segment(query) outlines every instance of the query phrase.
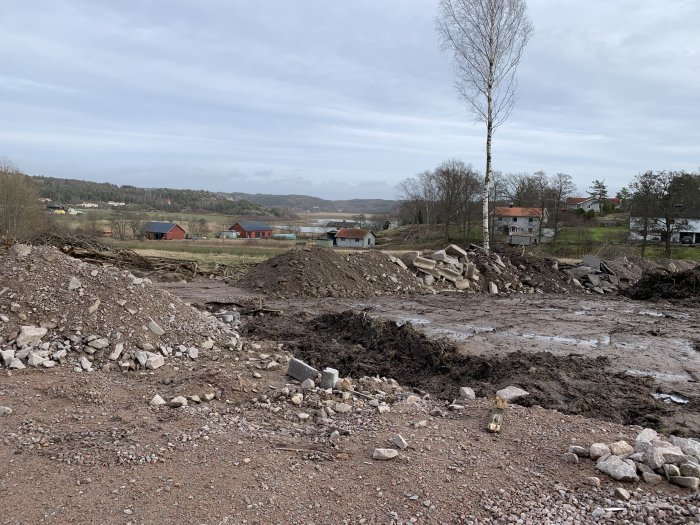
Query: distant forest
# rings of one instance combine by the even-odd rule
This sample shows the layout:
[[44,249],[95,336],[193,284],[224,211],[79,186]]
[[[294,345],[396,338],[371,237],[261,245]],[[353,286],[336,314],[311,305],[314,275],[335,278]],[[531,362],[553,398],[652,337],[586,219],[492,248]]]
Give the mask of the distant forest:
[[104,203],[110,201],[123,202],[132,207],[171,212],[210,212],[234,215],[279,215],[277,211],[244,199],[237,199],[223,194],[200,190],[186,190],[163,188],[139,188],[128,185],[118,186],[113,184],[38,176],[33,178],[37,185],[40,196],[65,205],[85,202]]
[[371,214],[390,213],[395,209],[398,201],[378,199],[327,200],[305,195],[277,195],[213,192],[202,190],[187,190],[164,188],[140,188],[128,185],[119,186],[114,184],[70,179],[37,176],[31,178],[36,182],[40,196],[65,205],[87,202],[105,203],[109,201],[124,202],[130,206],[161,211],[178,212],[210,212],[234,215],[283,216],[291,212],[311,211],[316,212],[338,212]]

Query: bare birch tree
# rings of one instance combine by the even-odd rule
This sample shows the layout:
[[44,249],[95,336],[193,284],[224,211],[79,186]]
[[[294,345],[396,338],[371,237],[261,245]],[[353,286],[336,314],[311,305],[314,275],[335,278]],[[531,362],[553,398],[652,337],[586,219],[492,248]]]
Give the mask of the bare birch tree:
[[440,0],[436,27],[442,48],[451,53],[458,78],[457,87],[461,96],[468,104],[477,120],[486,124],[486,167],[482,192],[484,249],[489,250],[489,195],[492,171],[491,162],[491,147],[493,133],[509,116],[516,99],[516,71],[526,45],[534,30],[526,11],[526,0]]

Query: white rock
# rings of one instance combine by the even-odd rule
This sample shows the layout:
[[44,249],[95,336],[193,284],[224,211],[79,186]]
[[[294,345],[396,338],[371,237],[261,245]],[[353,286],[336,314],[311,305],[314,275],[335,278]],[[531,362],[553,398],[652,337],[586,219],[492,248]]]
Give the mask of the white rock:
[[121,355],[123,351],[123,343],[117,343],[112,351],[108,356],[108,360],[114,361],[118,360]]
[[41,365],[46,359],[46,358],[38,354],[39,353],[32,352],[29,356],[27,363],[28,366],[37,367]]
[[496,392],[496,396],[508,402],[511,402],[522,397],[529,395],[528,392],[518,387],[513,386],[509,386]]
[[622,440],[609,444],[610,450],[612,454],[617,456],[624,455],[629,455],[634,453],[634,448],[630,444],[623,440]]
[[0,406],[0,417],[9,416],[13,411],[10,407],[4,406]]
[[352,411],[352,406],[346,403],[338,402],[336,402],[334,406],[334,410],[339,413],[344,413],[342,414],[348,413]]
[[81,281],[75,277],[71,275],[68,286],[68,290],[71,291],[79,289],[82,287]]
[[103,349],[109,346],[109,340],[106,338],[98,338],[88,342],[88,346],[89,346],[96,349]]
[[594,443],[590,448],[589,453],[590,459],[596,460],[599,458],[611,453],[610,448],[604,443]]
[[190,359],[194,360],[198,358],[199,353],[199,349],[195,347],[191,347],[187,350],[187,354]]
[[55,361],[48,359],[47,359],[40,364],[45,368],[51,368],[55,367],[57,363]]
[[25,366],[20,359],[15,357],[16,358],[13,358],[8,366],[8,368],[13,369],[17,369],[17,370],[26,368]]
[[315,382],[311,379],[305,379],[301,384],[302,391],[303,390],[311,390],[315,388]]
[[84,356],[81,356],[78,361],[79,364],[83,371],[89,371],[92,369],[92,365],[90,361]]
[[48,330],[45,328],[34,326],[20,326],[20,333],[16,340],[17,347],[32,346],[38,345],[41,340],[46,334]]
[[390,460],[395,458],[399,455],[398,451],[394,449],[380,448],[375,448],[373,453],[372,458],[376,460]]
[[634,482],[638,481],[637,472],[633,462],[629,461],[633,464],[631,465],[618,457],[619,456],[612,455],[603,461],[597,463],[596,468],[614,479],[619,481]]
[[471,400],[476,399],[475,393],[473,389],[469,387],[460,387],[459,394],[459,398],[463,400]]
[[159,354],[151,354],[148,358],[145,365],[147,369],[156,370],[164,365],[164,357]]
[[0,351],[0,357],[2,360],[4,366],[9,367],[10,364],[15,357],[15,351],[12,349],[7,349],[9,350],[4,350]]
[[166,401],[159,395],[157,394],[153,396],[153,397],[149,403],[149,405],[154,406],[161,406],[166,404]]
[[148,329],[153,333],[158,336],[161,336],[165,334],[165,330],[162,329],[156,322],[151,319],[150,319],[147,325]]
[[403,449],[407,448],[408,445],[405,439],[399,434],[397,434],[394,438],[393,442],[395,446],[399,447],[398,448],[403,450]]
[[214,341],[208,339],[199,346],[203,349],[207,350],[212,349],[214,345]]

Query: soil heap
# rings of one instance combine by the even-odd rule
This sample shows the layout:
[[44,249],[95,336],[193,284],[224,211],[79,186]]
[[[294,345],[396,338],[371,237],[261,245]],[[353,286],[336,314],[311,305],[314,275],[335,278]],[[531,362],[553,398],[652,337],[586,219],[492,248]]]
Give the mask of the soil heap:
[[700,266],[687,270],[669,274],[661,273],[652,273],[643,277],[635,284],[624,292],[629,298],[640,300],[656,300],[660,299],[681,300],[700,303]]
[[196,359],[201,349],[205,351],[212,348],[214,344],[236,346],[239,338],[235,331],[209,314],[192,308],[173,295],[155,288],[148,279],[141,278],[112,266],[92,265],[67,256],[54,247],[16,244],[5,252],[0,252],[0,347],[3,365],[10,368],[29,366],[49,368],[66,361],[77,363],[76,368],[87,371],[113,363],[121,369],[147,368],[152,369],[162,366],[168,356]]
[[331,250],[319,247],[305,247],[285,252],[258,265],[247,273],[238,284],[242,287],[257,291],[262,291],[269,296],[281,299],[303,297],[371,297],[385,294],[422,292],[427,289],[408,271],[404,268],[399,260],[380,252],[373,251],[356,253],[345,256]]

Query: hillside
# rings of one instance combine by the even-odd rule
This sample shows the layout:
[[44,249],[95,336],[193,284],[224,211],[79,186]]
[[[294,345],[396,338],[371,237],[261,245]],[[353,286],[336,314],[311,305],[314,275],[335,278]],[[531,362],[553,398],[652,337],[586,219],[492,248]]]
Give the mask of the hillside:
[[376,199],[328,200],[306,195],[277,195],[217,192],[189,189],[153,188],[141,188],[129,185],[119,185],[80,180],[37,176],[32,178],[36,182],[41,196],[63,204],[75,204],[83,202],[102,202],[115,201],[158,210],[175,212],[190,211],[206,211],[236,215],[282,215],[286,212],[310,211],[319,212],[374,213],[390,213],[398,202],[393,200]]
[[352,213],[390,213],[399,201],[383,199],[364,199],[330,200],[304,195],[281,195],[234,193],[230,196],[247,200],[257,204],[272,208],[283,208],[293,211],[347,212]]
[[31,178],[36,182],[40,196],[62,204],[77,204],[83,202],[102,202],[115,201],[160,211],[179,212],[189,211],[210,212],[238,215],[275,215],[275,211],[244,199],[230,197],[223,194],[200,190],[187,190],[163,188],[142,188],[126,185],[120,186],[109,183],[100,183],[89,181],[38,176]]

